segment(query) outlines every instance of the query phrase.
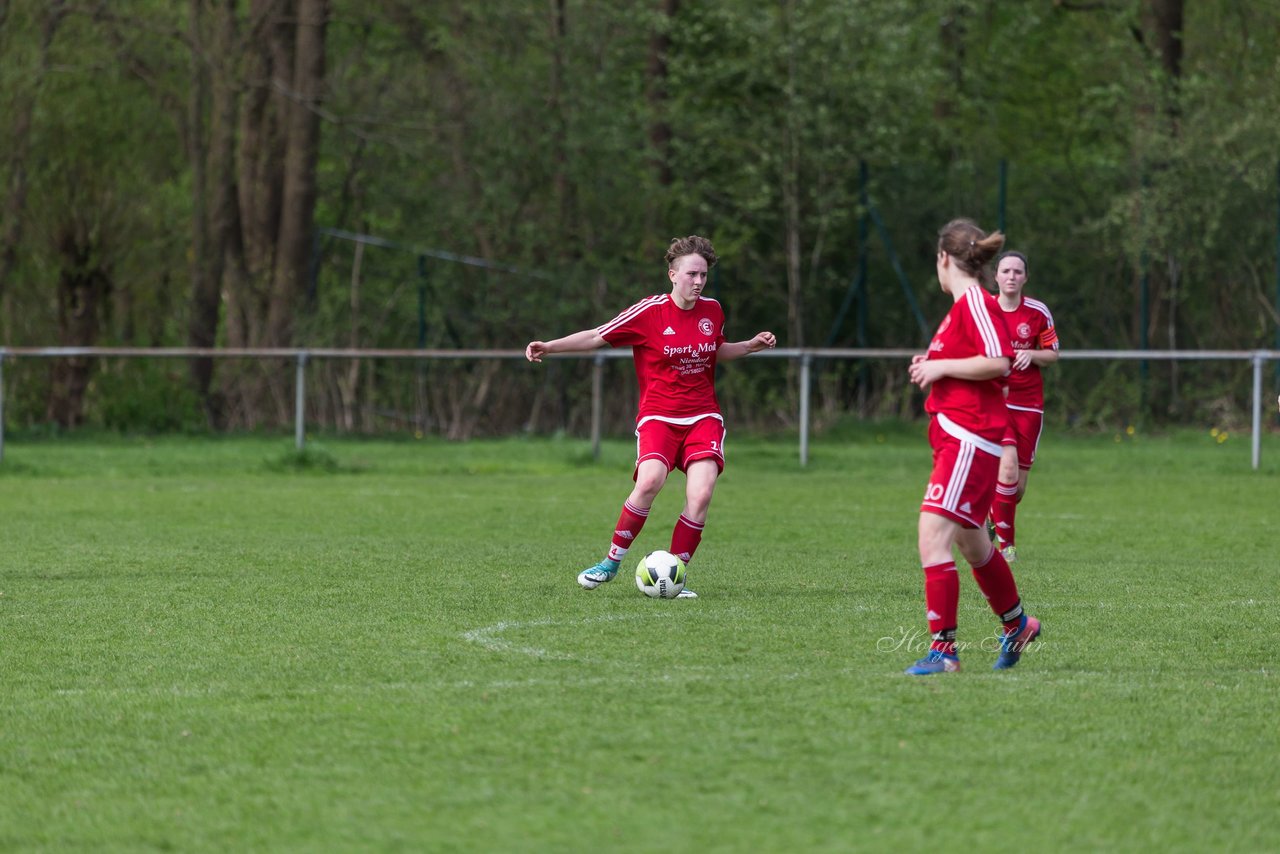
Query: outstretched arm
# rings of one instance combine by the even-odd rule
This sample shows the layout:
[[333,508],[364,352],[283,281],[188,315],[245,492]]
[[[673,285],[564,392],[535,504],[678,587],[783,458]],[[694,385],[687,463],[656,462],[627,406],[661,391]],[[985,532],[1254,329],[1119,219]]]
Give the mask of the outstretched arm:
[[717,360],[722,361],[729,361],[741,358],[764,349],[776,347],[776,339],[773,333],[766,331],[762,331],[749,340],[722,344],[717,353]]
[[600,348],[607,343],[595,328],[591,328],[547,342],[536,340],[529,343],[526,348],[526,358],[532,362],[540,362],[543,356],[556,353],[583,352]]

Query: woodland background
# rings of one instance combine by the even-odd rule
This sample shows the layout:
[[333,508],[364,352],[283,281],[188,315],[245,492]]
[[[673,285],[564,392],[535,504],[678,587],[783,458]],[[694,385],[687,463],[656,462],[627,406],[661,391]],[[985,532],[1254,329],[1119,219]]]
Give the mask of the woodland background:
[[[722,257],[711,290],[727,307],[731,339],[772,328],[783,346],[921,347],[947,307],[932,275],[937,227],[957,214],[997,227],[1031,259],[1029,292],[1051,305],[1064,349],[1251,349],[1276,347],[1280,286],[1280,0],[541,0],[187,0],[0,0],[0,330],[5,347],[64,345],[513,349],[600,323],[643,296],[667,289],[662,254],[674,235],[710,235]],[[130,430],[272,429],[291,423],[293,364],[240,360],[20,359],[5,362],[5,418],[11,428],[39,431],[87,425]],[[478,435],[582,429],[590,413],[587,362],[405,361],[318,361],[309,368],[308,423],[346,431]],[[1249,368],[1245,363],[1063,362],[1049,372],[1049,423],[1091,429],[1136,423],[1238,423],[1247,417]],[[915,416],[921,404],[899,360],[822,363],[814,399],[819,430],[847,418]],[[736,425],[766,431],[794,424],[796,366],[783,359],[722,367],[721,397]],[[635,412],[629,364],[611,362],[609,426],[625,431]],[[382,245],[355,244],[340,232],[377,235]]]

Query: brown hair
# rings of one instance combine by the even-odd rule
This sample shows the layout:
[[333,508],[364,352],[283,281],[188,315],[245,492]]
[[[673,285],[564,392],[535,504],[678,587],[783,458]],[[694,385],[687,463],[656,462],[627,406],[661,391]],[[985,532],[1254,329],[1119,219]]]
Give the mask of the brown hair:
[[998,231],[987,234],[974,221],[964,218],[949,221],[939,232],[938,248],[954,258],[959,268],[964,272],[975,277],[980,277],[984,266],[999,253],[1004,243],[1004,235]]
[[717,263],[718,258],[711,242],[707,239],[697,235],[690,235],[684,238],[673,238],[664,259],[670,269],[678,258],[694,254],[702,256],[706,261],[709,269]]
[[1014,250],[1007,250],[1002,252],[996,257],[995,262],[997,269],[1004,259],[1011,257],[1019,259],[1022,263],[1024,268],[1024,274],[1030,270],[1026,256],[1021,252]]

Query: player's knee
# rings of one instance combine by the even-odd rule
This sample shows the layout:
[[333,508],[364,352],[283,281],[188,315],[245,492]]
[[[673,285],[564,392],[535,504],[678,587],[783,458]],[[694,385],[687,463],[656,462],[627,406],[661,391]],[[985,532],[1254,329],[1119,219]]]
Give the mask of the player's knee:
[[951,531],[921,526],[918,537],[918,547],[922,563],[926,565],[944,561],[950,558],[953,537]]
[[714,481],[709,483],[690,483],[686,489],[686,505],[689,511],[695,514],[697,518],[703,518],[708,510],[714,491]]
[[665,471],[655,472],[651,470],[641,472],[637,475],[635,491],[639,494],[651,499],[659,493],[667,478]]
[[987,540],[984,534],[981,538],[967,537],[958,538],[956,543],[957,549],[966,562],[973,566],[981,566],[988,560],[993,549],[991,541]]
[[651,505],[653,501],[659,493],[663,485],[661,481],[647,481],[637,481],[635,490],[636,496],[645,500],[645,502]]

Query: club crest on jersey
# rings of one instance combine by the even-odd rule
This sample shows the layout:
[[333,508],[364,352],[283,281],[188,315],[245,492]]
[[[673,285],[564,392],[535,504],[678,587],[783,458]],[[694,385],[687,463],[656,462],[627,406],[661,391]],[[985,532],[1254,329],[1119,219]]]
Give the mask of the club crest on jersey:
[[1016,331],[1019,337],[1025,339],[1030,337],[1031,333],[1031,329],[1028,323],[1020,323],[1018,326]]
[[707,336],[710,336],[714,334],[714,329],[712,321],[707,318],[702,318],[699,322],[698,327],[701,333]]
[[939,327],[936,334],[940,335],[945,332],[948,328],[950,324],[950,315],[947,315]]

